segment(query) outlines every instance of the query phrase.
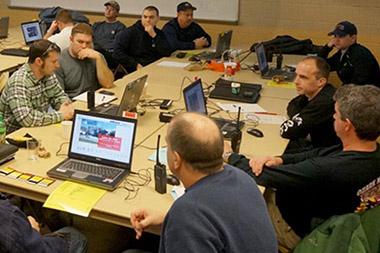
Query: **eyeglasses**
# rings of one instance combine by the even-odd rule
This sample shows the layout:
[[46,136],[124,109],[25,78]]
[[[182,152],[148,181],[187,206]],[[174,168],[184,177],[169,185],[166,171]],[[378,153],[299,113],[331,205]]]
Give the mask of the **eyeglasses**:
[[59,52],[61,51],[58,45],[54,43],[51,43],[47,48],[41,55],[40,57],[44,58],[45,57],[52,51],[56,51]]

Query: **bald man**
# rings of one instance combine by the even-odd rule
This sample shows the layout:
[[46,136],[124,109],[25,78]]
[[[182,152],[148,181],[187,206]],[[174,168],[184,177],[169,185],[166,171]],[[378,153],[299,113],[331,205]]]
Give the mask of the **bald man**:
[[183,113],[173,119],[169,125],[166,138],[167,146],[167,157],[169,169],[183,184],[186,189],[186,193],[176,201],[166,215],[149,210],[143,209],[133,211],[131,215],[131,222],[139,239],[144,229],[152,225],[159,225],[163,222],[159,252],[226,252],[277,252],[277,244],[273,228],[269,219],[263,198],[254,182],[236,169],[228,165],[223,166],[223,138],[219,129],[213,121],[203,115],[192,113]]

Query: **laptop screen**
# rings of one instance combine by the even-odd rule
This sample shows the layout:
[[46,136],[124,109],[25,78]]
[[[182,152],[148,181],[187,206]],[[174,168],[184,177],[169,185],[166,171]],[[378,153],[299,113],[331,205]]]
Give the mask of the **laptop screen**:
[[110,161],[115,162],[118,164],[131,166],[132,156],[136,126],[137,121],[120,117],[93,113],[76,111],[73,126],[70,145],[70,157],[78,157],[82,159],[89,160],[94,162],[99,161]]
[[259,68],[261,73],[266,73],[268,70],[268,65],[265,53],[265,49],[263,44],[261,43],[257,45],[255,49],[257,57]]
[[37,40],[41,39],[43,38],[40,26],[38,21],[33,21],[29,22],[26,22],[21,24],[21,27],[24,38],[26,44],[30,44]]
[[202,114],[207,115],[207,111],[206,104],[204,96],[203,88],[202,86],[201,79],[198,79],[183,90],[184,100],[185,100],[186,110],[189,112],[197,112]]

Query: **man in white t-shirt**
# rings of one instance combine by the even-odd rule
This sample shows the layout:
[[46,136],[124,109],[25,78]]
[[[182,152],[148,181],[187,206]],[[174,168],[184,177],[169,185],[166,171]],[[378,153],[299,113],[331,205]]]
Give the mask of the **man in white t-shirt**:
[[[72,17],[70,11],[65,9],[61,9],[56,16],[55,20],[54,20],[44,36],[44,39],[48,39],[50,41],[55,43],[59,46],[61,50],[63,50],[68,47],[69,47],[70,43],[70,38],[72,29],[74,25]],[[57,30],[58,29],[59,29],[59,33],[54,34]]]

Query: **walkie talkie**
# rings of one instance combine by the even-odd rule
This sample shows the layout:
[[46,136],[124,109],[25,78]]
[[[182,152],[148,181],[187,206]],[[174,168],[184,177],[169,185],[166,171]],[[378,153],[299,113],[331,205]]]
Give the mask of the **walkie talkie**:
[[160,142],[160,135],[158,135],[156,161],[156,163],[154,167],[155,188],[155,189],[158,193],[165,194],[167,190],[166,191],[167,179],[166,167],[165,165],[160,163],[159,160],[159,156],[160,150],[159,146]]
[[242,136],[242,132],[240,129],[240,116],[241,108],[239,105],[238,111],[238,115],[236,124],[236,128],[231,134],[231,147],[234,153],[239,153]]

